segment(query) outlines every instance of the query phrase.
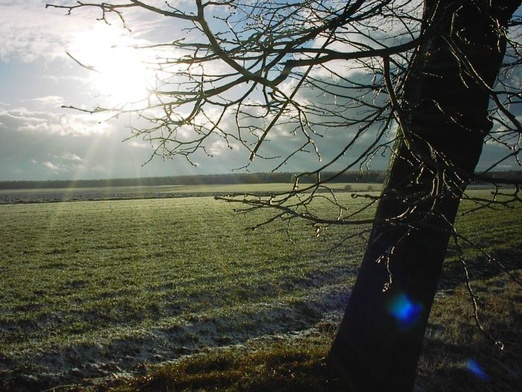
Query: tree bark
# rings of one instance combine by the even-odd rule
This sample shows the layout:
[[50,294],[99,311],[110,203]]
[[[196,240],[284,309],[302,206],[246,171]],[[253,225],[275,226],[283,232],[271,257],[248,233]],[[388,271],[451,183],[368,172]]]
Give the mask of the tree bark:
[[348,390],[360,392],[412,390],[419,356],[429,315],[462,193],[471,178],[480,156],[483,142],[492,125],[488,118],[489,88],[493,86],[503,59],[506,42],[504,35],[508,20],[520,4],[518,0],[476,0],[450,1],[426,0],[424,10],[425,32],[429,31],[413,60],[406,83],[402,102],[400,135],[394,152],[368,244],[346,311],[328,357],[329,368],[346,382]]

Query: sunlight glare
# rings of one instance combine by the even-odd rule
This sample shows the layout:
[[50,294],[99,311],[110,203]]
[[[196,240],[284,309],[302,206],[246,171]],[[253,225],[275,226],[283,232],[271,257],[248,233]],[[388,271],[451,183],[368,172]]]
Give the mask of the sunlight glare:
[[93,91],[102,100],[101,104],[113,107],[134,104],[147,99],[151,88],[155,79],[153,71],[147,67],[144,50],[136,49],[136,45],[140,43],[131,37],[129,33],[107,26],[98,26],[91,31],[84,31],[77,34],[71,55],[79,63],[92,70],[89,74],[88,82]]

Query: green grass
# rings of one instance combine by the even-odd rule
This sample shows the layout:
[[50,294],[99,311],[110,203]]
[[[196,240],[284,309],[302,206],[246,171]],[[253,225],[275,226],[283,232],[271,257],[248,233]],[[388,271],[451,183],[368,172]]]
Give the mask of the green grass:
[[[15,323],[25,319],[35,321],[34,332],[36,340],[44,339],[47,325],[60,335],[77,335],[83,340],[85,333],[100,328],[100,318],[104,321],[103,328],[124,322],[128,325],[156,324],[164,318],[176,317],[179,308],[185,313],[213,312],[218,309],[235,307],[247,292],[246,301],[258,302],[279,294],[299,296],[291,287],[293,281],[311,279],[308,275],[318,266],[296,256],[321,251],[311,232],[295,238],[292,244],[281,233],[260,235],[244,230],[248,223],[245,217],[233,212],[229,206],[207,198],[189,199],[104,202],[88,202],[55,204],[2,206],[3,221],[1,235],[3,243],[2,284],[3,320]],[[49,322],[55,318],[76,319],[74,327],[67,322]],[[4,344],[13,345],[13,333],[3,334]],[[24,338],[32,337],[32,331],[24,330]],[[81,328],[87,328],[75,334],[69,329]]]
[[[232,205],[207,198],[162,199],[1,205],[0,246],[4,253],[0,262],[0,302],[0,350],[3,370],[29,369],[29,374],[46,372],[49,367],[55,372],[65,372],[70,379],[72,370],[89,362],[114,364],[120,368],[131,367],[144,360],[158,362],[209,347],[241,343],[250,338],[308,327],[321,317],[320,301],[326,294],[347,292],[360,250],[351,254],[352,266],[345,255],[329,253],[329,239],[316,237],[314,229],[301,223],[289,228],[282,222],[254,231],[245,229],[252,223],[266,219],[266,213],[245,214],[234,213]],[[91,376],[101,369],[81,369],[80,374]]]
[[[364,249],[364,239],[343,243],[343,239],[362,227],[329,228],[317,238],[313,227],[296,220],[291,226],[281,220],[254,232],[245,228],[268,218],[266,211],[242,215],[233,211],[234,205],[207,198],[160,199],[0,205],[0,248],[3,252],[0,264],[0,387],[27,384],[50,388],[60,383],[52,372],[60,373],[68,383],[82,384],[74,390],[115,388],[121,390],[273,390],[277,384],[285,390],[323,390],[334,388],[331,380],[326,384],[323,361]],[[506,390],[520,380],[519,336],[521,307],[519,288],[498,268],[473,247],[466,245],[474,285],[481,297],[483,323],[493,335],[507,344],[504,351],[497,350],[475,328],[455,249],[451,247],[427,334],[426,349],[420,364],[418,383],[426,390],[448,390],[448,384]],[[459,218],[457,229],[504,262],[511,273],[520,274],[522,235],[521,207],[511,210],[488,210]],[[464,365],[471,359],[478,361],[492,378],[487,384],[473,377]],[[345,194],[339,197],[349,208],[356,210],[365,202]],[[315,326],[314,333],[298,337],[290,332]],[[161,365],[165,360],[182,358],[172,365]],[[129,372],[143,375],[132,379]]]

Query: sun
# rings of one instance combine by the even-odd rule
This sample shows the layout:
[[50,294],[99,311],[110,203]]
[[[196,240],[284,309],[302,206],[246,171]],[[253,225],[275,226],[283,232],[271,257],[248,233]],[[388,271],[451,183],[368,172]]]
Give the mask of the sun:
[[116,105],[137,103],[146,99],[149,94],[152,82],[152,75],[140,58],[139,54],[136,49],[126,48],[113,48],[104,57],[99,59],[98,63],[97,72],[91,75],[91,81],[94,89],[99,91],[104,98]]
[[140,48],[140,42],[127,33],[108,26],[99,26],[91,31],[78,32],[74,42],[73,49],[69,55],[78,63],[90,70],[87,83],[102,105],[110,107],[117,107],[137,105],[147,100],[151,93],[155,78],[155,74],[149,65],[146,56],[151,54]]

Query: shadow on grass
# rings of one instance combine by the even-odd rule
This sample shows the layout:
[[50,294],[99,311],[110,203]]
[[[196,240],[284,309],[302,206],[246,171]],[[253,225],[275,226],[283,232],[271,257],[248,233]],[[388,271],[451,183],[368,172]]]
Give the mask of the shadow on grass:
[[128,385],[129,390],[144,392],[163,391],[240,391],[259,392],[270,391],[275,392],[292,391],[299,392],[342,391],[341,387],[335,381],[330,379],[323,360],[328,348],[327,341],[318,344],[291,346],[286,343],[279,343],[274,346],[270,345],[264,348],[256,348],[248,350],[222,350],[203,355],[197,355],[180,361],[172,365],[163,366]]
[[519,342],[511,341],[508,349],[502,350],[485,341],[481,343],[469,346],[446,343],[439,340],[426,339],[424,352],[420,362],[416,382],[416,392],[436,392],[443,391],[447,392],[470,391],[482,392],[513,391],[519,390],[522,380],[522,359]]
[[[502,266],[492,261],[487,261],[485,256],[482,255],[470,258],[466,260],[467,266],[472,280],[486,280],[499,275],[504,272],[508,272],[512,273],[521,268],[522,254],[522,247],[512,247],[510,248],[498,249],[492,252],[491,256],[501,264]],[[446,261],[441,276],[439,283],[439,289],[444,290],[449,290],[454,289],[465,282],[465,276],[462,263],[458,261]],[[455,248],[449,247],[447,257],[456,256]]]

